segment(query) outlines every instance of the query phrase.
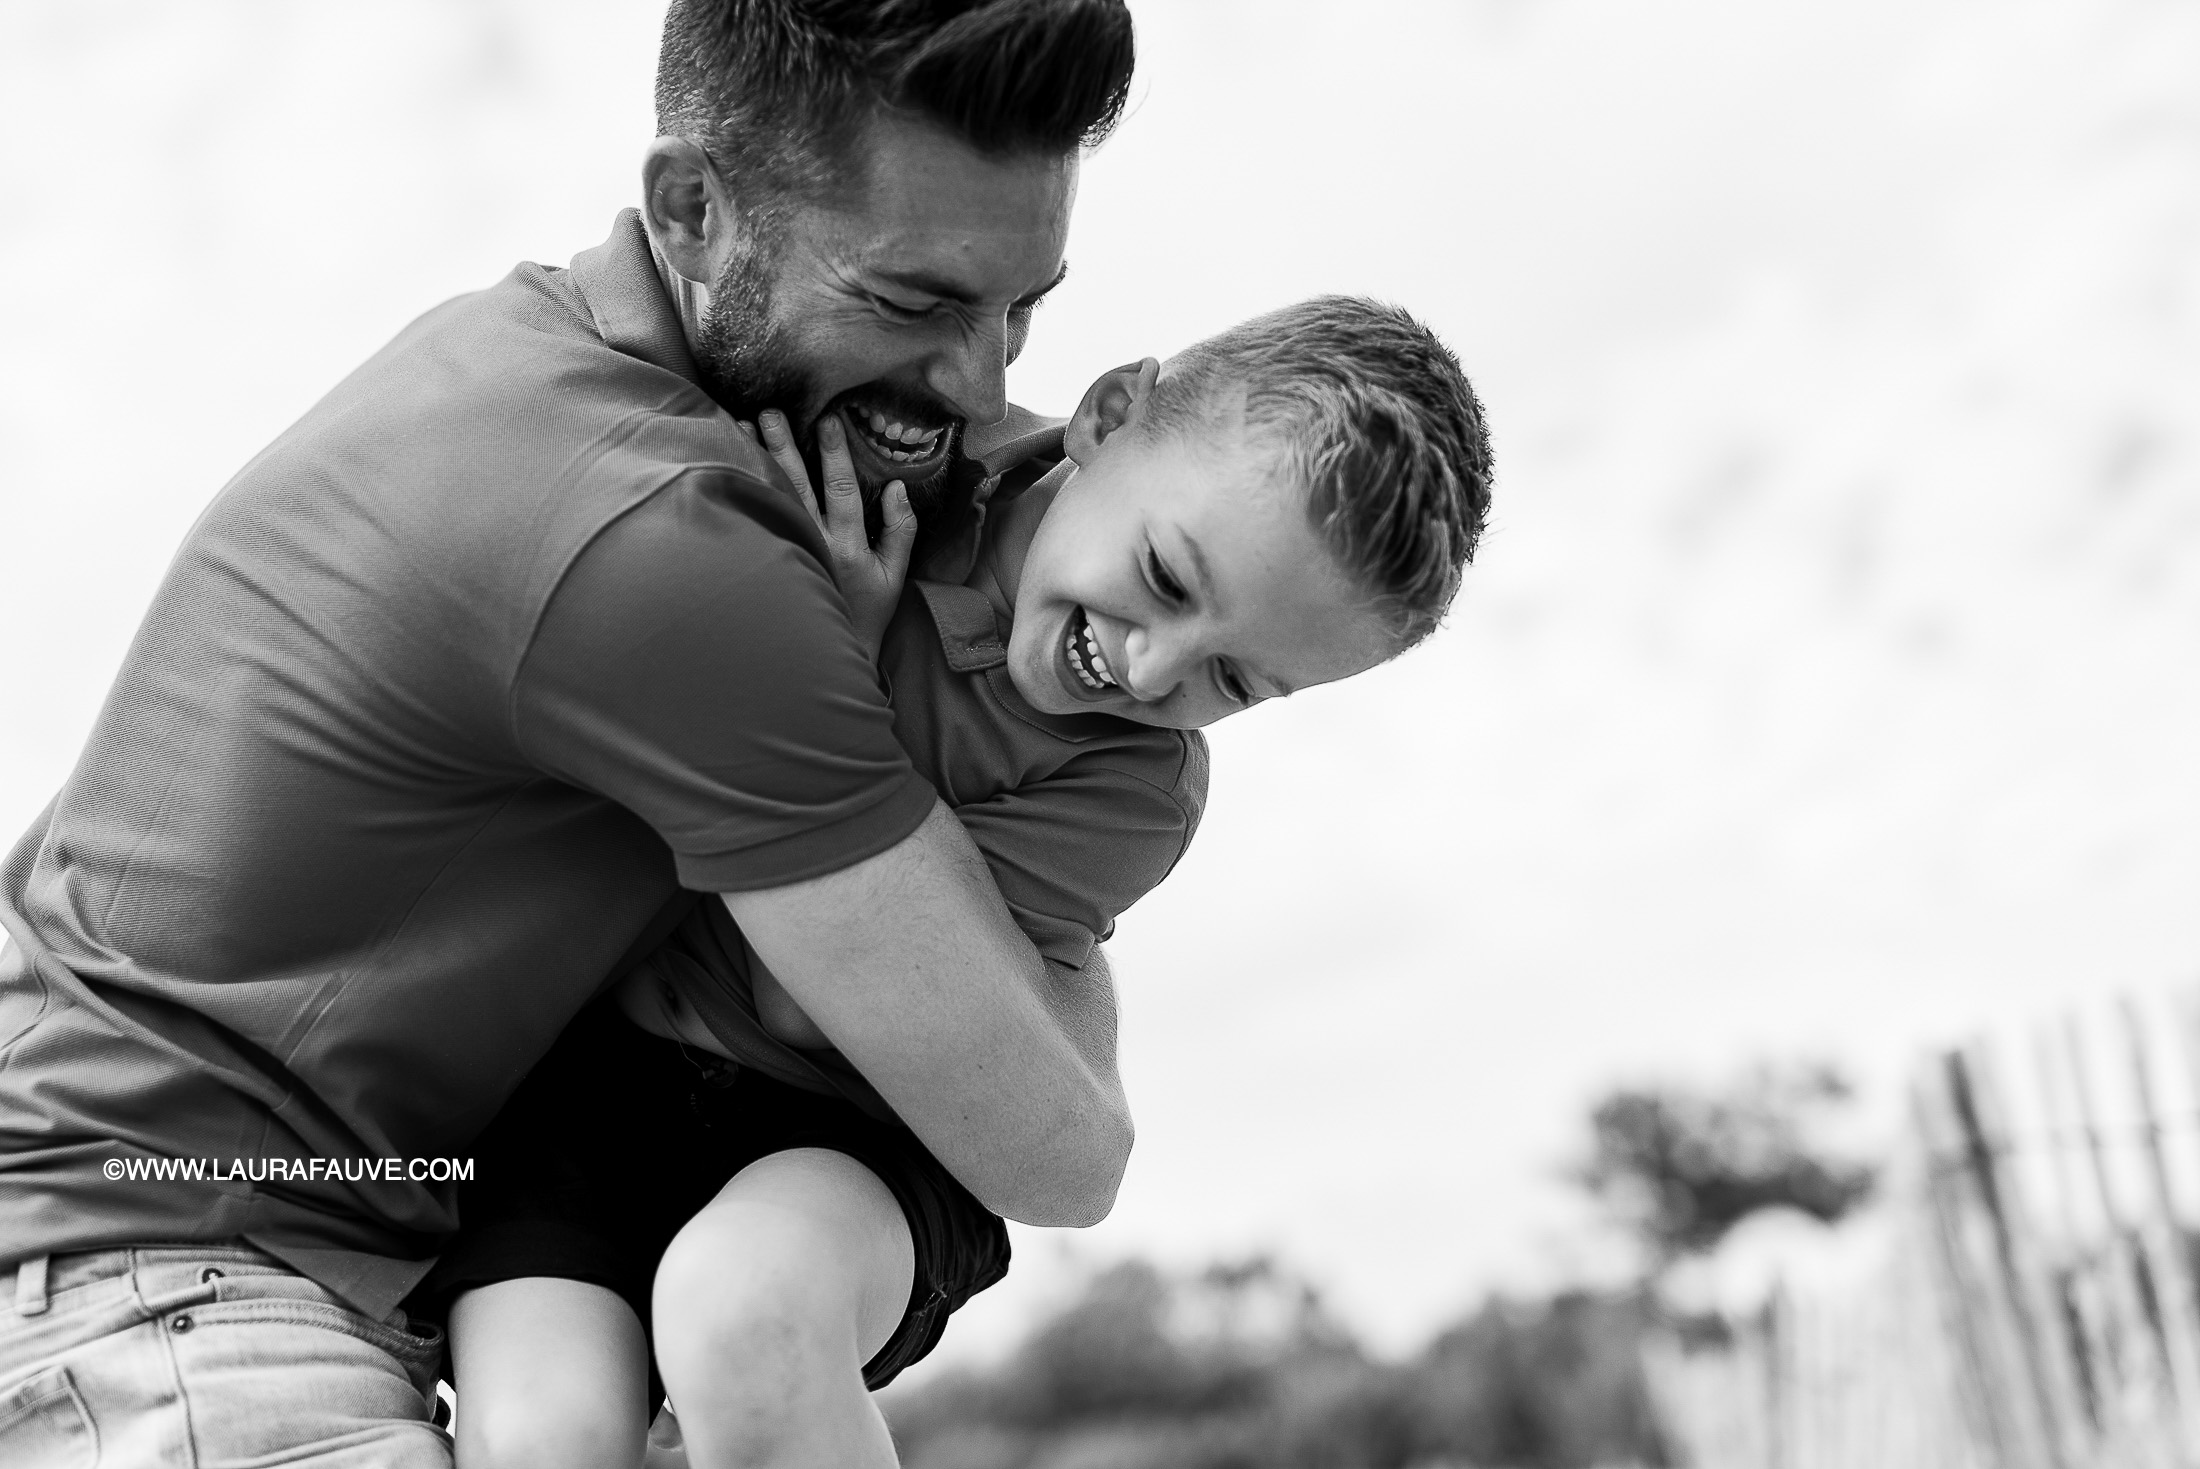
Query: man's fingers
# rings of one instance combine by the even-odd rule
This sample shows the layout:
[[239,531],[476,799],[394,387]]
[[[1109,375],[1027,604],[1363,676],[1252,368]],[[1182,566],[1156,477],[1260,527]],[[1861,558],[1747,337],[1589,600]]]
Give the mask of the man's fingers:
[[882,530],[877,552],[883,567],[897,585],[905,577],[917,529],[917,522],[902,481],[896,480],[888,485],[882,497]]

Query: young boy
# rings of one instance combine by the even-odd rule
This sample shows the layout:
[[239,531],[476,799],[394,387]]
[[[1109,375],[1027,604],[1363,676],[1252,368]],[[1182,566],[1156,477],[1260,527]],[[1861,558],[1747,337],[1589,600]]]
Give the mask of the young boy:
[[[934,527],[885,625],[880,657],[903,745],[964,822],[1057,983],[1109,992],[1097,939],[1179,859],[1205,800],[1206,750],[1195,729],[1254,703],[1371,668],[1428,635],[1452,598],[1486,515],[1490,458],[1480,407],[1449,351],[1401,310],[1330,296],[1259,317],[1157,365],[1152,359],[1101,375],[1065,426],[1010,445],[1023,461],[989,483],[960,522]],[[1006,1230],[922,1146],[802,1012],[717,903],[701,901],[608,998],[579,1017],[476,1146],[480,1182],[461,1202],[466,1227],[422,1292],[449,1301],[462,1466],[638,1463],[653,1389],[649,1344],[680,1417],[659,1419],[652,1463],[685,1449],[694,1464],[893,1465],[891,1440],[867,1393],[930,1350],[951,1311],[1006,1272]],[[869,553],[845,503],[819,519],[847,587]],[[782,422],[767,414],[762,439],[799,487],[809,478]],[[1112,1012],[1087,1053],[1112,1070]],[[850,602],[898,590],[898,569]],[[827,480],[848,470],[826,439]]]

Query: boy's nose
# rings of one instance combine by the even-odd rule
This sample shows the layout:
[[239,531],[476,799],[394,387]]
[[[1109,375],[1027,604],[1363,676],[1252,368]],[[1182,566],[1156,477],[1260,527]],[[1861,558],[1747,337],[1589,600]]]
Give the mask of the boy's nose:
[[1125,637],[1125,666],[1120,675],[1125,690],[1143,702],[1154,702],[1166,697],[1180,685],[1192,660],[1185,640],[1142,628],[1134,628]]

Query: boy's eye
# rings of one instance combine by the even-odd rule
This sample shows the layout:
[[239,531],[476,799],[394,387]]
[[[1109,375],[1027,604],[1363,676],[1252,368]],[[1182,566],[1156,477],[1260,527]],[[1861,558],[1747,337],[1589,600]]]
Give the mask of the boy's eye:
[[1251,690],[1229,665],[1221,663],[1218,667],[1218,681],[1226,697],[1232,702],[1241,706],[1253,703],[1254,696]]
[[1183,587],[1164,564],[1156,551],[1149,547],[1147,553],[1148,575],[1157,594],[1165,601],[1173,605],[1182,602],[1186,595]]

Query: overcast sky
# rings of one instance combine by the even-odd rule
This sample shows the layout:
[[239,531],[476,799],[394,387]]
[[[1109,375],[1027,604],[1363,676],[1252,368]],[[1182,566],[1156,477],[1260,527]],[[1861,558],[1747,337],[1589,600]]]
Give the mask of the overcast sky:
[[[2200,12],[2171,0],[1854,0],[1841,6],[1626,0],[1142,0],[1135,109],[1085,173],[1067,283],[1046,306],[1011,386],[1031,406],[1064,412],[1096,372],[1314,290],[1371,292],[1409,305],[1452,341],[1487,400],[1501,461],[1495,524],[1449,630],[1390,668],[1221,726],[1207,824],[1171,883],[1124,919],[1116,947],[1140,1147],[1116,1217],[1073,1240],[1020,1231],[1024,1270],[960,1335],[991,1342],[1075,1259],[1283,1250],[1385,1343],[1406,1345],[1492,1285],[1539,1286],[1604,1257],[1557,1169],[1580,1143],[1586,1100],[1617,1078],[1716,1076],[1760,1055],[1830,1054],[1864,1073],[1884,1115],[1920,1046],[2090,996],[2191,981],[2200,951]],[[635,191],[659,8],[648,0],[421,0],[364,7],[216,0],[101,5],[15,0],[0,7],[0,673],[0,827],[18,832],[62,783],[161,570],[196,513],[245,460],[413,315],[528,258],[559,263],[598,241]]]

